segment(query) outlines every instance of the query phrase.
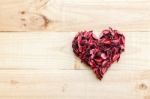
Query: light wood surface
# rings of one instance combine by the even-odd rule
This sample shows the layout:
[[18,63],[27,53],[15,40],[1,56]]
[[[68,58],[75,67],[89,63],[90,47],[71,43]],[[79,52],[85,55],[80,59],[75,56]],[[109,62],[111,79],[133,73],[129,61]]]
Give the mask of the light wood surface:
[[[150,99],[150,33],[150,0],[0,0],[0,72],[0,99]],[[71,46],[72,40],[77,32],[83,30],[94,30],[98,36],[101,30],[109,27],[110,26],[123,32],[126,38],[126,50],[121,56],[119,63],[114,63],[105,75],[102,81],[98,80],[92,70],[84,64],[73,54]]]
[[150,31],[150,0],[1,0],[0,3],[0,30],[3,31],[57,31],[78,31],[84,29],[90,29],[100,31],[100,30],[109,26],[125,31]]
[[73,54],[71,46],[72,39],[76,33],[74,32],[29,32],[31,33],[23,32],[16,33],[14,32],[1,32],[0,35],[0,46],[1,44],[0,53],[0,98],[7,99],[61,99],[84,99],[100,99],[98,98],[106,99],[143,99],[150,99],[150,60],[149,56],[150,42],[150,32],[123,32],[126,37],[126,51],[122,55],[120,61],[117,63],[113,64],[104,77],[102,81],[100,81],[96,78],[94,74],[86,65],[82,64],[78,58]]

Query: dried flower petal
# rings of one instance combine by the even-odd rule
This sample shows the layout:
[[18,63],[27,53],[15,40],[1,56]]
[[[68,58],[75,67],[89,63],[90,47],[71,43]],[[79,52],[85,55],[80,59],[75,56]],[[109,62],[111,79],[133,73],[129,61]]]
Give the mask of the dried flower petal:
[[107,57],[104,52],[103,54],[102,52],[101,57],[102,59],[106,59]]
[[80,32],[76,35],[72,43],[73,50],[76,55],[81,59],[81,61],[85,63],[91,67],[95,73],[97,77],[97,78],[102,79],[105,73],[111,65],[113,63],[116,61],[119,61],[120,55],[124,50],[125,46],[125,38],[123,34],[122,34],[118,31],[111,28],[102,31],[102,35],[103,34],[99,39],[94,35],[92,31],[88,31]]

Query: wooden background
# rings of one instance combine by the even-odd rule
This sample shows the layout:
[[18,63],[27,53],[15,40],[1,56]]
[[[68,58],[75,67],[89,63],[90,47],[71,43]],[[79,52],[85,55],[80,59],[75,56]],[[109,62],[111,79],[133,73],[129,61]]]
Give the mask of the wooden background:
[[[3,99],[150,99],[150,27],[150,0],[0,0],[0,72],[0,98]],[[78,58],[72,53],[71,43],[76,32],[83,30],[94,30],[98,36],[101,30],[109,27],[110,26],[123,32],[126,37],[126,50],[118,63],[113,64],[104,77],[103,81],[99,81],[91,70],[86,65],[82,64]]]

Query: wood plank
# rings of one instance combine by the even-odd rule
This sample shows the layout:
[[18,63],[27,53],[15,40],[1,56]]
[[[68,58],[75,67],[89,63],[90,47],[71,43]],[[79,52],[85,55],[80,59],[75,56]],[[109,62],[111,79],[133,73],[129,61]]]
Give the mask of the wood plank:
[[102,29],[109,27],[109,26],[117,28],[120,30],[127,31],[150,31],[150,6],[150,0],[97,0],[1,0],[0,3],[0,31],[40,31],[79,31],[83,29],[90,29],[94,30],[99,31]]
[[145,97],[149,98],[150,94],[150,88],[149,90],[150,84],[150,71],[135,71],[117,70],[107,72],[104,79],[101,81],[95,78],[92,72],[88,70],[1,70],[0,75],[0,97],[6,99],[26,99],[24,98],[33,99],[50,99],[48,98],[57,99],[61,99],[59,98],[66,99],[84,99],[82,98],[88,99],[92,99],[90,98],[96,99],[100,98],[105,99],[121,99],[119,98],[126,99],[147,99],[143,97]]
[[[73,54],[71,45],[73,37],[74,37],[76,33],[74,32],[44,32],[33,32],[29,33],[23,32],[18,33],[14,32],[11,33],[7,32],[1,32],[0,35],[0,68],[1,70],[12,69],[68,69],[89,69],[87,65],[82,64],[78,58]],[[124,33],[126,37],[126,51],[123,53],[119,63],[115,63],[111,68],[113,70],[150,70],[150,57],[148,57],[149,53],[150,46],[150,42],[149,37],[150,39],[150,33],[148,32],[124,32]]]

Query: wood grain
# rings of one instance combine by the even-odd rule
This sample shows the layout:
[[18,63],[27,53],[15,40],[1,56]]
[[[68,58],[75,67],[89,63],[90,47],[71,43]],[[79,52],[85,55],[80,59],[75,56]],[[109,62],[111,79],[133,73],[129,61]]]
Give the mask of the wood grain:
[[[150,59],[149,55],[150,43],[150,0],[79,0],[0,0],[0,31],[5,31],[0,33],[0,98],[3,99],[150,99]],[[104,77],[102,81],[99,81],[89,67],[84,64],[73,54],[71,46],[72,40],[77,31],[86,30],[94,30],[97,36],[101,30],[110,26],[122,31],[126,38],[126,51],[123,53],[119,62],[113,64]],[[24,32],[29,31],[31,32]],[[48,31],[50,32],[43,32]]]
[[79,31],[84,29],[100,31],[102,29],[106,28],[110,26],[124,31],[150,31],[150,0],[97,0],[1,0],[0,3],[0,31]]
[[0,84],[0,97],[6,99],[12,99],[13,96],[16,99],[23,99],[27,98],[32,99],[50,99],[48,98],[57,99],[61,99],[59,98],[66,99],[77,99],[75,98],[84,99],[82,98],[91,99],[91,98],[96,99],[100,98],[107,99],[113,98],[120,99],[118,98],[127,99],[143,99],[143,97],[149,97],[150,90],[149,87],[150,79],[149,74],[150,76],[150,71],[127,71],[123,70],[117,71],[110,71],[106,74],[104,79],[101,81],[98,80],[94,77],[92,72],[87,70],[33,70],[18,70],[5,70],[0,72]]
[[[76,33],[74,32],[29,32],[31,33],[23,32],[18,33],[14,32],[1,32],[0,35],[0,46],[1,44],[0,53],[0,98],[7,99],[61,99],[59,98],[66,99],[92,99],[90,98],[97,99],[101,98],[104,99],[121,99],[149,99],[150,94],[150,58],[148,57],[150,46],[150,42],[149,40],[150,36],[150,32],[124,32],[126,39],[126,50],[123,54],[119,62],[114,64],[105,75],[103,80],[99,81],[95,76],[93,72],[78,59],[72,52],[71,43],[73,38]],[[95,34],[98,35],[98,33]]]
[[[73,37],[74,37],[76,33],[74,32],[44,32],[31,32],[33,33],[20,32],[19,34],[14,32],[10,33],[8,33],[4,32],[0,33],[0,46],[1,44],[0,53],[0,69],[90,69],[88,68],[82,64],[81,64],[80,60],[73,54],[71,45]],[[121,70],[119,69],[128,70],[139,70],[143,69],[145,70],[150,69],[150,58],[146,57],[149,52],[150,47],[150,43],[149,39],[150,37],[150,33],[148,32],[124,32],[124,33],[126,37],[126,50],[123,54],[119,62],[119,64],[115,64],[114,68],[111,69],[116,69]]]

